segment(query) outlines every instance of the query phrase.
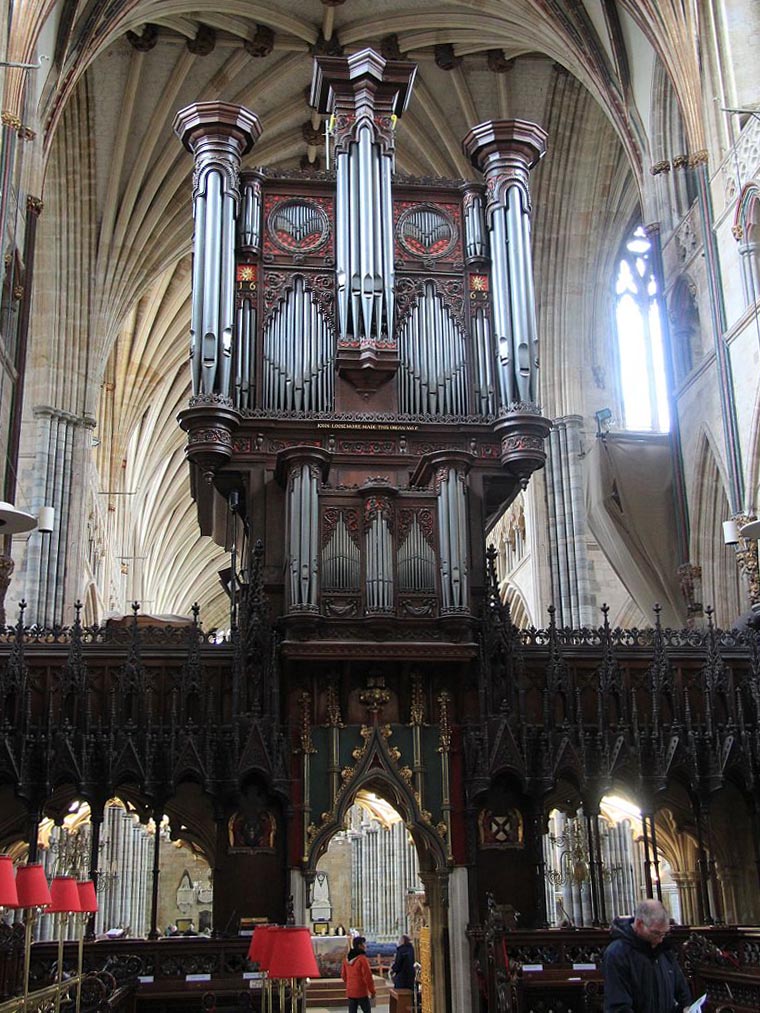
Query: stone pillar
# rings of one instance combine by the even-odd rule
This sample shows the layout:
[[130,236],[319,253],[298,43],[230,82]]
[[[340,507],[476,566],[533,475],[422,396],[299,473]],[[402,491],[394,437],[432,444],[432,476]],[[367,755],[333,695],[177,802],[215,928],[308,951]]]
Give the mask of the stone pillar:
[[549,451],[546,474],[552,585],[558,625],[574,627],[593,626],[594,618],[588,573],[587,528],[582,462],[582,416],[572,415],[555,420],[549,438]]
[[448,924],[450,971],[451,975],[451,1009],[461,1011],[473,1009],[472,980],[469,957],[469,948],[466,934],[469,906],[467,869],[463,867],[453,867],[449,876],[449,893]]
[[289,447],[277,457],[276,478],[286,490],[286,565],[288,573],[288,612],[318,612],[318,583],[320,554],[319,535],[319,486],[326,480],[329,469],[330,455],[318,447]]
[[82,508],[82,487],[87,465],[87,447],[95,420],[89,416],[78,416],[51,406],[39,405],[34,408],[36,448],[31,496],[32,512],[37,514],[42,506],[53,506],[55,520],[52,532],[47,535],[35,530],[28,536],[26,554],[20,576],[28,606],[29,622],[48,627],[64,623],[67,583],[76,575],[81,527],[79,512]]

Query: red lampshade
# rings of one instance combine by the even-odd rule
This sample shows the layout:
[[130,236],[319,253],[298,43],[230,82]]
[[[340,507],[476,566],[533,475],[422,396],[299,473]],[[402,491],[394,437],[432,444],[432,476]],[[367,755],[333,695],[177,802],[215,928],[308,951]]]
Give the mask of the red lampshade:
[[80,912],[81,910],[76,878],[70,876],[57,876],[52,881],[50,887],[51,902],[46,913],[61,913]]
[[14,908],[18,906],[18,896],[15,879],[12,859],[6,855],[0,855],[0,908]]
[[98,910],[98,904],[94,882],[90,880],[80,881],[77,884],[81,911],[85,913],[96,913]]
[[32,863],[18,867],[16,877],[16,885],[18,897],[18,907],[26,909],[37,907],[48,906],[51,902],[51,896],[41,863]]
[[268,970],[270,978],[296,978],[319,977],[320,973],[313,950],[310,932],[307,927],[284,927],[274,934],[274,944],[269,960]]
[[280,927],[272,924],[258,925],[254,930],[248,953],[248,959],[258,964],[260,969],[267,970],[276,934],[280,931]]

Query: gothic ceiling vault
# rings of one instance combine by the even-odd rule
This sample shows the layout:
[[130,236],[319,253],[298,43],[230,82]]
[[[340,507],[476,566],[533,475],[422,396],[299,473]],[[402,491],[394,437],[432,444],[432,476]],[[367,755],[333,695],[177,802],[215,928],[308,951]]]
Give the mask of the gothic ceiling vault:
[[689,20],[676,0],[621,2],[553,0],[291,0],[71,0],[57,4],[39,1],[20,5],[9,57],[23,62],[46,50],[52,56],[25,105],[42,138],[28,191],[43,194],[30,351],[37,371],[35,400],[93,416],[98,485],[92,496],[112,528],[113,552],[133,578],[127,593],[142,598],[152,613],[187,613],[193,600],[201,602],[206,623],[224,624],[227,606],[216,575],[226,558],[218,547],[199,537],[176,415],[188,401],[189,258],[192,236],[190,159],[170,130],[176,110],[191,102],[214,98],[246,105],[260,115],[264,134],[245,162],[291,169],[325,167],[323,125],[307,104],[314,52],[354,51],[368,45],[419,63],[412,101],[398,128],[397,171],[425,176],[472,176],[460,144],[469,127],[486,119],[518,117],[536,121],[549,132],[549,153],[533,177],[535,274],[541,336],[544,410],[550,416],[581,410],[594,365],[606,366],[600,342],[607,324],[595,280],[609,274],[614,255],[641,202],[654,151],[651,83],[656,65],[664,67],[680,109],[685,137],[692,148],[700,147],[697,66]]

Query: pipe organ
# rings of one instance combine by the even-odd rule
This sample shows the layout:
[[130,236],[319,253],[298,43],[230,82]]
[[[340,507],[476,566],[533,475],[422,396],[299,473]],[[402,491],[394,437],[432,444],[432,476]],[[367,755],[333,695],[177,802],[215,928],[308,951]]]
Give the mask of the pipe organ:
[[286,615],[340,624],[393,617],[410,627],[443,617],[470,616],[483,585],[484,545],[472,534],[484,530],[493,511],[504,507],[543,460],[549,426],[537,402],[537,340],[531,267],[529,173],[544,152],[542,128],[516,120],[474,126],[462,144],[482,180],[415,179],[394,173],[395,139],[413,90],[415,65],[365,50],[346,57],[316,57],[310,102],[327,120],[333,162],[326,172],[272,170],[242,162],[261,132],[254,113],[217,103],[199,103],[178,113],[174,128],[195,159],[193,296],[190,336],[193,397],[182,416],[202,532],[219,533],[217,498],[235,490],[248,529],[257,533],[278,519],[281,545],[266,545],[268,583]]

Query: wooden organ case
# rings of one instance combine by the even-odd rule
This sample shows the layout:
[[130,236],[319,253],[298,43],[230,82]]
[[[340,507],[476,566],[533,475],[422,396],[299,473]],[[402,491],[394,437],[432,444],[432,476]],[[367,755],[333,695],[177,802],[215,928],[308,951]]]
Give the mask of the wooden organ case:
[[263,538],[265,583],[286,630],[284,650],[312,656],[382,638],[385,657],[395,641],[405,657],[411,647],[473,642],[468,623],[480,608],[485,566],[483,533],[489,517],[513,497],[545,459],[543,443],[550,427],[537,405],[536,323],[531,275],[529,172],[544,152],[545,136],[538,126],[517,120],[482,123],[469,133],[463,145],[484,181],[411,178],[394,174],[395,130],[411,95],[416,67],[366,50],[349,57],[317,57],[310,100],[330,121],[333,162],[331,171],[293,173],[240,167],[261,129],[250,111],[220,103],[199,103],[179,112],[174,128],[195,157],[193,303],[191,332],[192,398],[182,417],[202,531],[217,536],[225,501],[234,490],[250,536]]

